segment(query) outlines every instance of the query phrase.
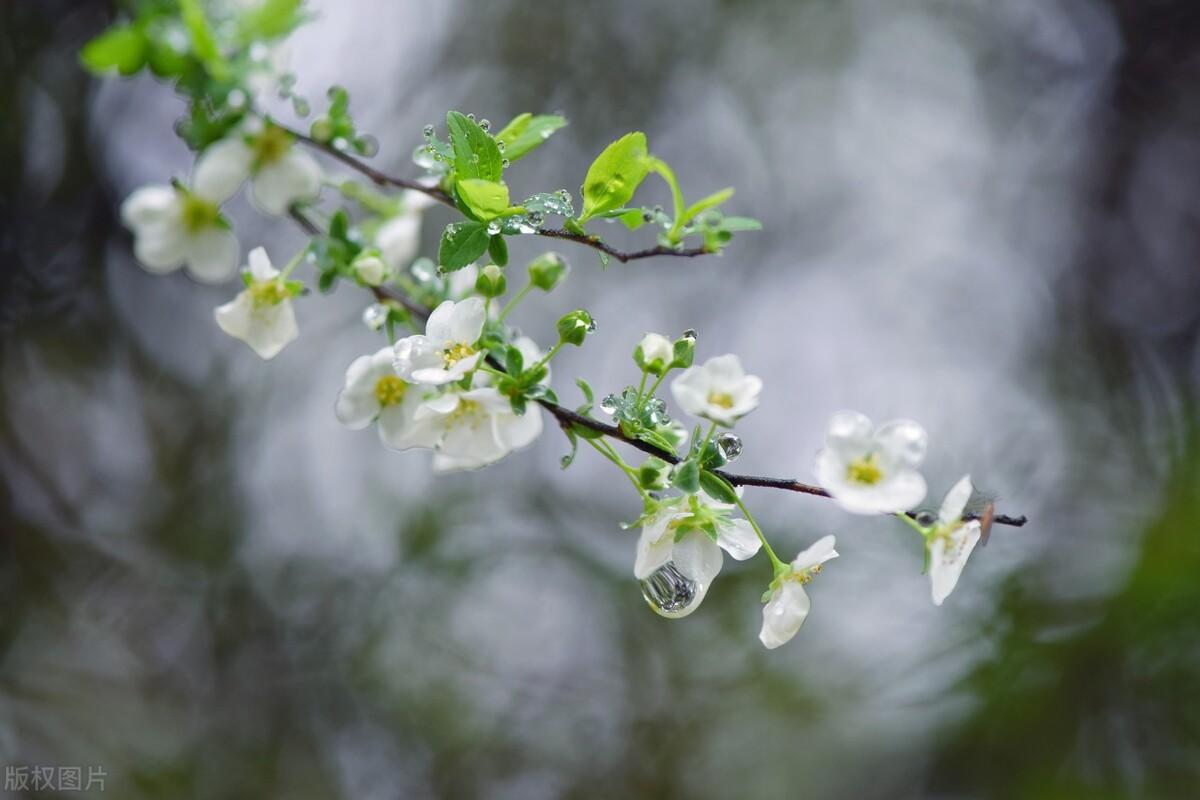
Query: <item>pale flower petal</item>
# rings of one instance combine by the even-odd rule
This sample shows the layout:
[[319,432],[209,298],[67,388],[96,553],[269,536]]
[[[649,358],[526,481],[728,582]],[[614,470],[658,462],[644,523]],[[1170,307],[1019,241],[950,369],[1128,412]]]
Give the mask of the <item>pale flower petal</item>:
[[803,586],[795,581],[784,581],[782,585],[774,591],[763,609],[763,622],[759,637],[763,645],[769,649],[775,649],[791,640],[806,620],[811,608],[811,601]]
[[754,556],[761,547],[761,542],[748,520],[739,518],[726,521],[724,524],[718,524],[717,529],[718,534],[717,543],[721,548],[736,560],[742,561]]
[[299,335],[291,302],[286,300],[272,305],[256,306],[249,293],[244,291],[235,300],[216,309],[215,316],[218,325],[228,334],[245,342],[264,360],[271,359]]
[[809,547],[799,553],[791,563],[793,570],[799,572],[811,569],[839,556],[835,548],[835,537],[831,535],[826,535]]
[[189,239],[180,227],[166,224],[145,225],[136,236],[134,244],[134,256],[147,271],[161,274],[173,271],[183,265],[189,250]]
[[648,578],[658,569],[670,561],[674,544],[673,534],[667,530],[667,526],[673,521],[683,515],[682,512],[663,510],[644,523],[638,543],[634,567],[634,574],[640,581]]
[[194,167],[191,190],[199,197],[212,203],[219,205],[232,197],[242,183],[249,175],[254,156],[252,150],[239,135],[235,134],[209,146],[199,157]]
[[937,536],[930,545],[930,567],[931,593],[934,604],[940,606],[956,586],[967,561],[981,536],[981,525],[979,521],[973,520],[964,524],[947,535]]
[[178,195],[175,189],[168,185],[151,185],[139,188],[129,195],[122,204],[120,210],[120,217],[125,226],[134,230],[148,224],[160,223],[169,219],[175,219],[179,214]]
[[379,249],[385,262],[394,270],[399,270],[408,266],[418,254],[422,218],[416,214],[405,213],[388,219],[378,230],[375,237],[375,244]]
[[889,461],[911,467],[918,467],[925,458],[927,447],[927,435],[922,426],[910,420],[895,420],[882,425],[875,434],[875,438]]
[[278,270],[274,268],[270,259],[263,247],[259,247],[252,250],[248,255],[248,266],[252,279],[256,281],[265,281],[277,278],[280,274]]
[[453,342],[469,344],[475,343],[481,337],[486,318],[486,306],[484,300],[478,297],[470,297],[456,304],[450,320],[450,334],[447,338]]
[[723,562],[722,552],[719,546],[703,533],[693,531],[685,534],[681,540],[675,543],[672,552],[672,559],[681,574],[704,587],[708,586],[721,570]]
[[944,524],[954,523],[959,520],[973,492],[973,485],[969,475],[965,475],[947,492],[939,511],[939,521]]
[[279,216],[285,214],[293,203],[314,200],[319,195],[322,176],[320,166],[312,155],[293,145],[278,160],[261,167],[252,179],[252,197],[256,206],[266,213]]
[[188,238],[187,245],[186,263],[188,272],[199,281],[206,283],[220,283],[230,278],[235,272],[238,266],[239,246],[237,239],[231,231],[218,227],[210,227],[195,234]]
[[[373,355],[364,355],[354,360],[347,370],[343,387],[338,396],[335,406],[335,414],[340,423],[351,429],[359,429],[367,427],[378,414],[381,408],[375,392],[377,382],[381,374],[373,365],[374,359]],[[385,348],[386,353],[390,356],[391,348]]]

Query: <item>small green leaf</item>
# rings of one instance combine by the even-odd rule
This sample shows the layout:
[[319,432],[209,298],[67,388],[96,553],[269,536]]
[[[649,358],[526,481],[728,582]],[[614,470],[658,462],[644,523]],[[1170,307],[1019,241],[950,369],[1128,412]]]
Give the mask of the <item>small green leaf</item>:
[[520,374],[524,368],[523,356],[520,350],[514,346],[509,346],[505,352],[505,368],[508,373],[515,376]]
[[[594,404],[594,393],[588,382],[581,378],[576,378],[576,384],[584,395],[586,402],[586,407],[589,411]],[[582,414],[582,408],[580,412]]]
[[684,211],[678,224],[681,226],[684,225],[700,213],[720,205],[734,195],[734,188],[726,188],[710,195],[692,204]]
[[600,214],[626,205],[647,175],[650,165],[645,134],[640,132],[631,132],[609,145],[590,166],[582,186],[584,201],[583,211],[578,220],[580,224]]
[[503,267],[508,263],[508,248],[504,236],[500,234],[495,234],[490,237],[487,249],[489,254],[496,265]]
[[699,490],[701,472],[698,464],[693,459],[678,464],[672,475],[672,484],[675,488],[692,495]]
[[561,468],[564,470],[571,466],[577,453],[578,447],[578,439],[575,431],[571,428],[564,428],[564,432],[569,440],[571,447],[571,451],[560,459]]
[[178,0],[183,21],[187,30],[193,53],[204,65],[209,74],[221,81],[228,76],[228,64],[221,54],[212,30],[199,0]]
[[581,438],[592,440],[601,438],[605,435],[603,433],[584,426],[577,423],[573,423],[570,428]]
[[721,222],[720,226],[722,230],[731,232],[750,231],[757,231],[762,229],[762,223],[758,220],[746,217],[725,217]]
[[304,21],[305,17],[302,10],[304,0],[263,0],[259,4],[252,6],[241,12],[238,21],[238,40],[244,45],[256,40],[270,40],[288,34]]
[[481,221],[490,221],[504,212],[509,206],[509,189],[504,183],[474,178],[460,178],[455,185],[456,192],[460,200],[475,217]]
[[708,495],[719,502],[730,504],[735,504],[738,500],[735,489],[724,479],[709,471],[701,471],[699,478],[700,485]]
[[623,211],[617,217],[623,225],[630,230],[636,230],[646,223],[645,211],[636,208]]
[[556,115],[542,115],[534,116],[528,113],[523,113],[512,120],[495,136],[496,140],[503,143],[505,147],[503,155],[511,161],[516,161],[542,144],[555,132],[568,124],[566,118]]
[[475,178],[490,181],[500,181],[503,168],[501,154],[494,140],[475,122],[459,112],[451,111],[447,113],[447,124],[455,157],[455,171],[459,179],[468,179]]
[[460,222],[448,225],[444,231],[439,244],[438,255],[438,263],[444,270],[453,271],[463,268],[476,260],[487,251],[491,238],[483,224],[478,222]]
[[110,28],[85,44],[80,53],[81,61],[88,70],[97,75],[103,75],[115,71],[124,76],[135,74],[145,65],[148,54],[148,42],[143,33],[132,26],[119,25]]

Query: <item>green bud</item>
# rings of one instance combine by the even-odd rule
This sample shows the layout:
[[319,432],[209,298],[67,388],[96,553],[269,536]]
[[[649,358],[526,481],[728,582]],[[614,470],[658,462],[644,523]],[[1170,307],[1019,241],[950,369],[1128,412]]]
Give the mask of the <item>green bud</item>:
[[695,345],[697,336],[695,330],[689,329],[678,339],[673,344],[673,360],[671,366],[682,368],[686,368],[692,365],[694,358]]
[[674,352],[672,342],[662,335],[655,333],[647,333],[635,348],[633,355],[634,360],[638,367],[644,371],[656,376],[660,376],[674,363]]
[[565,343],[581,346],[587,334],[596,331],[596,322],[586,310],[578,309],[568,313],[558,320],[556,327],[560,340]]
[[637,475],[641,486],[648,491],[661,490],[667,488],[672,465],[656,457],[650,457],[638,467]]
[[553,290],[566,276],[569,270],[569,265],[565,258],[556,252],[547,252],[540,256],[529,264],[528,270],[531,283],[538,288],[546,292]]
[[354,259],[352,266],[358,278],[365,284],[369,286],[378,286],[385,282],[389,276],[390,271],[387,264],[382,259],[378,253],[368,249]]
[[334,125],[331,119],[327,115],[322,115],[314,120],[310,128],[310,135],[312,139],[322,143],[328,143],[332,138],[334,134]]
[[506,292],[506,280],[503,270],[495,264],[490,264],[480,270],[475,285],[476,291],[484,297],[489,298],[498,297]]

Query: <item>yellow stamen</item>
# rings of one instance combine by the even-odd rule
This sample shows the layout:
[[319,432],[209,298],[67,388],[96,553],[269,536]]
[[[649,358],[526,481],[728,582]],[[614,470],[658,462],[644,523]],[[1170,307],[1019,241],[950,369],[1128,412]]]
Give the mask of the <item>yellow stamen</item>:
[[278,126],[268,124],[260,133],[252,138],[250,144],[254,153],[255,163],[259,168],[276,162],[286,154],[292,145],[292,139],[290,135]]
[[849,463],[847,467],[847,478],[850,482],[866,485],[874,485],[880,482],[884,477],[883,472],[879,464],[879,453],[871,453]]
[[477,427],[481,421],[482,415],[482,407],[477,401],[460,398],[458,406],[447,416],[446,423],[447,427],[452,427],[458,424],[465,422],[473,427]]
[[189,192],[181,192],[182,196],[181,221],[185,229],[190,233],[196,233],[214,225],[219,217],[219,207],[215,204],[201,198]]
[[448,369],[459,361],[474,354],[475,350],[469,345],[465,343],[454,343],[443,350],[444,367]]
[[396,375],[385,375],[378,380],[375,389],[375,397],[382,407],[387,407],[401,403],[408,389],[408,384]]
[[713,391],[708,394],[707,401],[710,405],[714,405],[726,409],[731,409],[734,404],[734,399],[732,395],[728,393],[718,392]]
[[255,281],[248,289],[255,307],[263,307],[277,305],[290,297],[290,293],[280,280]]

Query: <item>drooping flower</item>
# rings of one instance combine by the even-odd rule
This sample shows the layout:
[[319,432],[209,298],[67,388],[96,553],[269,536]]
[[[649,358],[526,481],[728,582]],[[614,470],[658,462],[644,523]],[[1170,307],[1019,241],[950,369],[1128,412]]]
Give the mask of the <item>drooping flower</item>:
[[441,303],[428,318],[425,335],[413,335],[397,341],[394,348],[394,364],[396,372],[407,381],[429,385],[442,385],[460,380],[476,367],[483,354],[476,346],[481,335],[486,317],[484,302],[481,298],[471,297],[459,302],[448,300]]
[[973,487],[969,474],[958,481],[946,495],[940,509],[936,526],[927,539],[932,598],[935,605],[940,606],[955,587],[968,559],[981,537],[982,527],[980,520],[962,520],[962,513],[973,491]]
[[508,399],[491,386],[481,386],[468,390],[452,390],[423,402],[415,411],[413,431],[410,439],[415,445],[434,449],[433,469],[436,473],[476,469],[495,462],[512,452],[530,444],[542,433],[543,425],[538,405],[530,404],[523,415],[515,414]]
[[423,212],[436,202],[425,193],[409,190],[404,193],[403,207],[401,212],[387,219],[376,231],[374,240],[384,260],[395,273],[406,268],[416,256],[419,246]]
[[723,565],[722,549],[737,560],[749,559],[759,550],[760,542],[749,522],[741,518],[731,519],[730,512],[735,506],[709,501],[702,494],[663,502],[653,514],[643,520],[634,567],[635,577],[644,582],[653,581],[655,574],[665,569],[691,583],[686,596],[676,603],[653,605],[658,613],[674,618],[686,616],[697,608]]
[[671,389],[676,402],[689,414],[728,426],[757,407],[763,382],[756,376],[746,374],[737,355],[730,354],[711,358],[702,365],[690,367],[672,382]]
[[927,441],[926,433],[919,424],[906,420],[890,421],[873,430],[871,421],[864,415],[849,411],[836,413],[832,418],[827,432],[825,448],[817,455],[816,472],[819,482],[843,508],[850,512],[864,514],[901,512],[912,508],[925,498],[926,482],[917,469],[924,459]]
[[763,610],[763,622],[759,637],[765,648],[774,649],[784,644],[794,637],[808,616],[811,606],[811,601],[804,587],[820,572],[825,562],[839,555],[834,548],[835,536],[827,535],[800,553],[790,564],[790,571],[776,577],[769,590]]
[[316,199],[321,189],[321,169],[313,155],[296,146],[294,136],[269,121],[254,118],[238,131],[211,145],[204,152],[196,164],[196,180],[221,187],[230,197],[248,176],[251,181],[251,196],[256,206],[267,214],[284,215],[292,204]]
[[183,266],[197,280],[206,283],[220,283],[232,276],[238,266],[239,244],[219,209],[237,188],[210,181],[198,173],[191,188],[177,182],[172,185],[149,185],[137,189],[121,204],[120,215],[123,223],[134,235],[134,255],[149,272],[169,273]]
[[245,289],[233,300],[215,309],[214,314],[218,326],[226,333],[245,342],[263,359],[271,359],[299,335],[291,300],[302,286],[288,282],[280,272],[272,266],[264,248],[259,247],[250,252]]
[[344,425],[352,429],[362,429],[374,421],[378,423],[378,433],[384,444],[395,449],[406,449],[420,445],[422,440],[414,424],[414,413],[421,403],[423,387],[406,382],[395,373],[393,366],[393,352],[391,347],[384,347],[373,354],[361,356],[353,361],[347,370],[343,387],[338,396],[335,408],[336,417]]

